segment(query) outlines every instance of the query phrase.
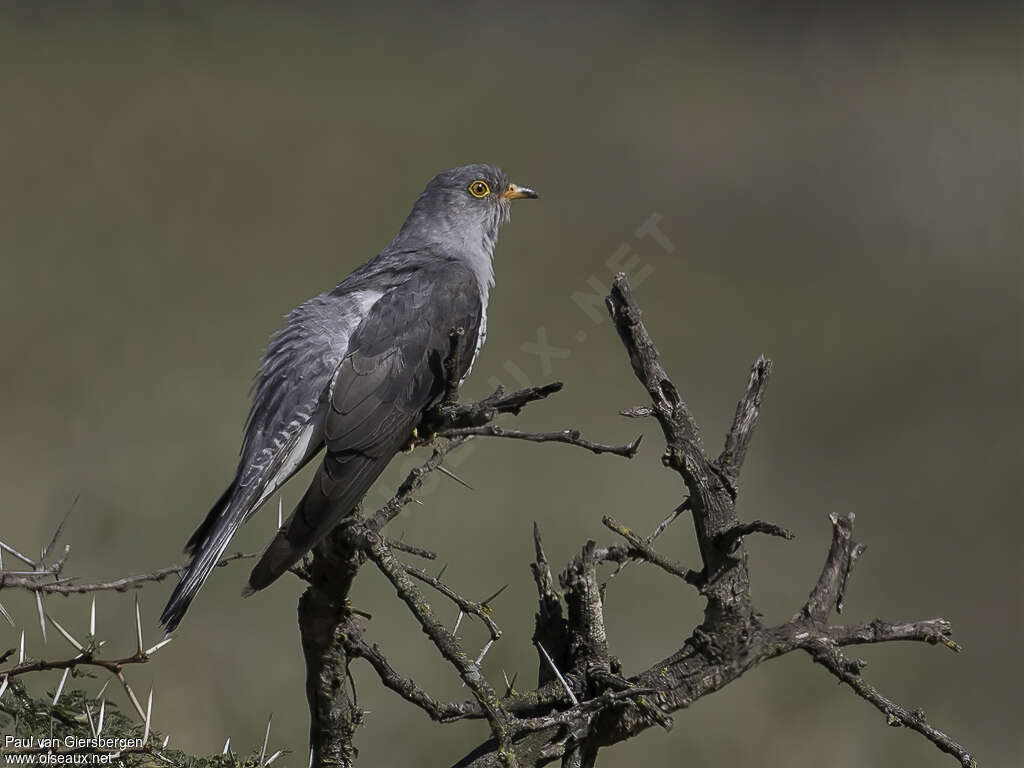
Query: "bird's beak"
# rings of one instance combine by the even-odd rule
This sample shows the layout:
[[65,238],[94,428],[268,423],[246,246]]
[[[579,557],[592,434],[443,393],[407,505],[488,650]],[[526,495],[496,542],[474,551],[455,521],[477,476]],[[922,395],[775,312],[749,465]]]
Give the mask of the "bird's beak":
[[501,198],[510,200],[519,199],[535,199],[539,197],[538,193],[529,188],[520,186],[512,182],[507,189],[501,194]]

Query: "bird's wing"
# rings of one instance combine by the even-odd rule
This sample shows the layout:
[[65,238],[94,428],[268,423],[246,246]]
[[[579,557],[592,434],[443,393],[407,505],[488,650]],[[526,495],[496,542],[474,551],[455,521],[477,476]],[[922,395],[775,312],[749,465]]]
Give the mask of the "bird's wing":
[[321,425],[326,408],[327,392],[331,379],[348,348],[349,338],[384,292],[368,288],[338,295],[324,294],[308,301],[292,312],[285,327],[272,338],[255,382],[253,402],[247,424],[238,476],[241,487],[257,486],[261,502],[270,495],[322,447]]
[[423,414],[443,394],[446,377],[442,367],[450,349],[450,330],[463,327],[460,378],[472,361],[483,311],[480,288],[472,272],[457,262],[445,261],[422,269],[378,301],[350,338],[348,350],[332,381],[324,427],[327,452],[315,479],[283,528],[272,541],[251,574],[248,587],[254,590],[267,586],[319,542],[340,519],[349,514],[397,452],[407,445]]

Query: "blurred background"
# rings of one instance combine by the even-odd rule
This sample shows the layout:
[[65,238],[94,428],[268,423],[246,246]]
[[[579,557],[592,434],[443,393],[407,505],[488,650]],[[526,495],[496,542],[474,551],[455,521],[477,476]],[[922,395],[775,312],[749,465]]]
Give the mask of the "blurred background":
[[[37,554],[75,498],[67,573],[92,579],[137,573],[180,561],[182,544],[231,478],[248,405],[247,390],[266,339],[293,305],[332,286],[391,239],[424,183],[438,170],[478,160],[499,164],[543,199],[518,205],[498,247],[488,342],[464,395],[561,378],[567,389],[518,419],[523,428],[579,427],[592,439],[623,442],[642,429],[648,438],[633,462],[559,446],[480,441],[451,462],[475,492],[438,476],[390,530],[438,553],[452,584],[478,599],[510,582],[494,607],[505,635],[485,659],[490,680],[518,672],[520,687],[535,678],[531,522],[541,523],[551,560],[563,564],[589,536],[607,542],[602,513],[647,531],[682,499],[677,477],[661,468],[659,429],[615,414],[644,400],[617,339],[593,299],[625,260],[664,360],[716,451],[756,354],[767,353],[777,364],[742,480],[740,514],[789,526],[797,540],[749,540],[755,599],[769,622],[787,620],[812,588],[829,541],[828,513],[856,512],[858,538],[868,545],[847,593],[847,620],[950,618],[965,654],[912,644],[863,648],[869,680],[975,750],[982,765],[1013,765],[1021,759],[1021,362],[1021,16],[1018,4],[878,6],[840,3],[546,4],[485,1],[441,6],[223,3],[5,4],[0,12],[0,420],[0,539]],[[138,690],[157,688],[153,722],[182,750],[257,749],[272,711],[271,749],[291,748],[286,764],[305,765],[307,716],[295,608],[302,584],[289,578],[246,602],[237,597],[248,570],[243,563],[216,571],[169,647],[128,675]],[[673,733],[656,730],[602,753],[605,766],[818,766],[824,753],[835,767],[953,764],[917,734],[885,727],[883,716],[798,654],[767,664],[677,716]],[[608,637],[630,674],[674,651],[702,617],[698,596],[655,568],[631,567],[608,588]],[[354,665],[360,703],[371,712],[357,741],[369,766],[446,765],[484,737],[482,723],[440,726],[381,687],[365,665]],[[468,695],[370,567],[359,578],[353,602],[373,614],[368,636],[442,700]],[[3,593],[19,629],[0,623],[0,649],[13,646],[23,625],[31,655],[60,656],[68,649],[56,635],[43,647],[29,596]],[[114,651],[131,651],[130,595],[108,593],[99,598],[99,630]],[[232,548],[259,551],[276,526],[276,499],[239,534]],[[682,521],[660,540],[661,550],[692,566],[698,560],[689,525]],[[85,634],[88,600],[50,598],[48,608],[68,627]],[[142,593],[147,637],[160,638],[154,621],[172,585],[165,582]],[[396,460],[370,498],[382,499],[423,452]],[[306,488],[307,473],[284,489],[286,512]],[[463,638],[475,650],[486,636],[467,620]]]

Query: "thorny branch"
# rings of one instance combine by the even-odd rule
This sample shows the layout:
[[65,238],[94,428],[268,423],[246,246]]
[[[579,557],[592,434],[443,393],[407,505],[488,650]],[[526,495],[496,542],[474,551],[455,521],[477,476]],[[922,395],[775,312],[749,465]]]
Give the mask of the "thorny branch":
[[[0,712],[16,716],[19,709],[2,700],[4,693],[19,686],[16,678],[33,673],[55,670],[63,672],[50,705],[52,717],[59,715],[55,708],[60,700],[70,674],[85,668],[101,669],[109,673],[123,689],[144,727],[143,745],[129,750],[112,751],[102,747],[92,746],[78,750],[59,750],[16,747],[4,750],[4,754],[35,754],[45,752],[57,754],[76,754],[84,752],[103,755],[148,754],[161,760],[165,759],[155,746],[146,743],[152,730],[151,724],[153,693],[151,689],[145,709],[125,675],[124,669],[131,665],[146,663],[159,650],[170,642],[169,636],[148,649],[144,647],[140,607],[137,596],[135,603],[135,637],[137,645],[134,654],[118,658],[106,658],[99,655],[100,648],[106,643],[96,637],[96,607],[94,594],[90,617],[88,634],[82,642],[51,616],[44,614],[45,618],[76,651],[75,656],[52,660],[31,658],[26,651],[25,632],[21,632],[16,663],[0,670]],[[98,722],[94,723],[87,706],[85,714],[94,738],[102,735],[104,710],[107,702],[102,695],[108,686],[104,685],[97,697],[99,712]],[[12,649],[0,655],[0,664],[8,660],[16,651]],[[23,699],[26,695],[23,688],[11,693]]]
[[[113,591],[124,592],[142,587],[147,583],[160,582],[171,576],[181,576],[187,569],[187,565],[172,565],[146,573],[117,578],[105,581],[81,582],[74,578],[60,576],[64,563],[60,561],[59,566],[55,565],[39,571],[0,571],[0,589],[9,588],[19,588],[34,592],[63,595],[88,594],[104,591]],[[224,557],[218,562],[217,567],[222,567],[235,561],[255,558],[258,554],[238,552]]]
[[[169,635],[147,648],[144,639],[140,601],[136,591],[134,602],[134,653],[119,657],[105,657],[100,652],[107,642],[98,638],[96,612],[96,594],[109,591],[124,592],[162,581],[171,575],[184,573],[185,567],[174,565],[146,573],[103,581],[87,582],[63,575],[70,551],[69,544],[55,561],[47,563],[48,556],[57,543],[75,506],[73,503],[36,562],[0,540],[0,589],[20,589],[34,594],[43,640],[47,623],[75,650],[74,655],[62,658],[34,658],[29,654],[23,629],[17,648],[0,652],[0,712],[13,720],[16,734],[20,718],[24,727],[38,717],[41,710],[49,718],[51,736],[54,721],[59,721],[67,734],[86,725],[93,740],[105,736],[104,727],[113,719],[127,724],[129,720],[119,714],[108,716],[108,688],[111,681],[122,689],[138,718],[138,726],[120,725],[116,736],[142,733],[140,745],[108,747],[102,742],[73,747],[27,746],[20,741],[0,748],[0,755],[46,756],[48,760],[71,762],[76,755],[93,755],[108,763],[127,765],[125,758],[145,758],[146,764],[183,765],[183,753],[167,751],[168,734],[161,743],[149,738],[156,735],[152,720],[154,694],[151,690],[144,704],[127,679],[126,670],[129,666],[147,663],[155,653],[172,641]],[[87,632],[73,633],[46,611],[43,595],[73,595],[92,594]],[[46,671],[63,672],[51,698],[43,702],[33,698],[20,678]],[[104,671],[110,675],[94,698],[85,698],[84,710],[76,710],[82,703],[84,695],[79,691],[70,691],[69,680],[72,676],[90,676],[88,669]],[[3,552],[27,565],[28,569],[4,569]],[[255,556],[238,553],[224,557],[218,567]],[[0,603],[0,613],[15,627],[16,623],[10,612]],[[261,760],[261,765],[269,765],[284,752],[280,751]],[[117,744],[118,738],[106,740]]]

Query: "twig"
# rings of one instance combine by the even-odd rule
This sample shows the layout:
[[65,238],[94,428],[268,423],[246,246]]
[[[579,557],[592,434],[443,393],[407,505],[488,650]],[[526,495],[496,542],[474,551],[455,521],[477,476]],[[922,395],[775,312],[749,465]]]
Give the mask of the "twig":
[[470,661],[462,648],[458,638],[448,632],[434,616],[406,572],[404,567],[392,554],[381,537],[367,529],[362,535],[366,553],[394,586],[399,596],[416,618],[424,632],[431,640],[444,658],[457,670],[461,679],[474,694],[480,704],[496,738],[507,747],[510,743],[511,735],[509,716],[502,708],[493,689],[481,673],[478,665]]
[[833,526],[833,538],[827,557],[818,581],[801,611],[804,616],[821,623],[833,609],[841,613],[846,582],[854,562],[865,549],[860,545],[853,544],[852,535],[854,514],[850,512],[848,516],[840,517],[834,514],[829,516]]
[[642,434],[626,445],[614,446],[593,442],[582,438],[578,429],[566,429],[558,432],[540,433],[528,432],[491,425],[447,429],[437,432],[438,436],[451,438],[464,437],[491,437],[521,440],[539,443],[554,442],[571,445],[589,450],[596,454],[607,453],[632,459],[636,454],[642,439]]
[[877,619],[866,624],[834,626],[828,628],[827,635],[840,646],[901,641],[914,641],[925,642],[933,645],[940,644],[955,652],[960,652],[962,647],[951,639],[952,627],[947,619],[938,618],[915,622],[893,623]]
[[783,526],[760,520],[755,520],[745,523],[740,523],[721,533],[716,539],[716,544],[723,549],[729,549],[742,538],[753,533],[760,533],[789,540],[794,539],[794,534]]
[[826,668],[837,678],[848,685],[856,694],[870,703],[886,716],[887,724],[891,726],[905,726],[921,734],[942,751],[955,757],[964,768],[976,768],[975,759],[968,750],[945,733],[935,728],[928,723],[923,712],[919,710],[910,711],[886,698],[876,688],[864,681],[859,672],[860,665],[847,659],[838,648],[831,643],[819,642],[804,648],[814,660]]
[[[183,574],[188,567],[184,565],[172,565],[144,574],[139,574],[101,582],[74,583],[70,580],[55,583],[39,581],[39,577],[49,576],[46,572],[31,576],[21,575],[8,571],[0,572],[0,588],[19,588],[38,593],[67,595],[111,591],[123,592],[140,588],[147,583],[162,581],[170,576]],[[222,567],[234,561],[252,559],[256,554],[236,553],[225,557],[218,562],[217,567]]]
[[[486,601],[479,603],[474,602],[463,597],[439,579],[416,567],[397,561],[408,574],[434,588],[458,606],[461,612],[475,616],[481,620],[489,630],[491,640],[498,640],[501,636],[501,630],[491,617],[486,603],[498,595],[500,591]],[[457,628],[451,632],[452,636],[457,632]]]
[[388,546],[393,549],[405,552],[429,560],[437,560],[437,554],[431,550],[411,545],[399,540],[389,538],[386,539]]
[[695,586],[701,586],[704,581],[701,574],[670,560],[657,552],[644,540],[611,516],[603,516],[602,523],[611,530],[626,539],[630,546],[630,554],[653,564]]
[[772,369],[772,362],[762,355],[753,364],[745,393],[738,403],[732,425],[727,435],[723,452],[718,458],[717,463],[730,478],[732,484],[735,484],[756,426],[763,397]]
[[479,705],[475,702],[455,702],[443,703],[431,696],[411,679],[404,677],[395,671],[388,660],[376,645],[370,645],[361,639],[349,636],[345,641],[352,657],[362,658],[369,662],[384,685],[398,694],[404,699],[424,710],[433,720],[440,722],[451,722],[469,717],[483,717]]

